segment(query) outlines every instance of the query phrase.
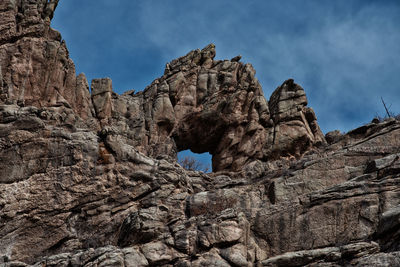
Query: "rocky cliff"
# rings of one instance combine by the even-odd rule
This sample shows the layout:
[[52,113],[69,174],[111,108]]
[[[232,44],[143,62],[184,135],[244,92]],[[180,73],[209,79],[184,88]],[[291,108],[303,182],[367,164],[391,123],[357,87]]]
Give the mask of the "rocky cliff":
[[[240,56],[229,60],[214,60],[216,48],[212,44],[201,50],[195,50],[167,64],[163,75],[141,92],[129,92],[119,95],[113,92],[110,78],[96,79],[91,82],[91,92],[84,74],[77,75],[61,35],[49,26],[58,0],[1,0],[0,8],[0,265],[5,266],[334,266],[400,266],[400,122],[393,119],[365,125],[346,134],[332,132],[324,136],[320,130],[313,110],[307,106],[307,99],[303,88],[290,79],[275,90],[267,102],[251,65],[240,63]],[[212,154],[213,173],[186,170],[176,163],[176,153],[184,149]]]

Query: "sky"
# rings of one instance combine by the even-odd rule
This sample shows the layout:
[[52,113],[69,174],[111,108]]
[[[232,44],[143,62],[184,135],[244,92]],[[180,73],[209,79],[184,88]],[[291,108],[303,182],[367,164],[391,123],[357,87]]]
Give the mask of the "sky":
[[392,113],[400,114],[400,1],[340,0],[248,0],[244,1],[218,0],[189,1],[184,0],[60,0],[51,26],[60,31],[66,43],[78,73],[85,73],[89,81],[94,78],[107,77],[112,78],[114,91],[120,94],[131,89],[142,90],[156,78],[162,76],[166,63],[195,49],[202,48],[211,42],[216,45],[216,59],[229,59],[240,54],[243,62],[252,64],[256,70],[266,98],[288,78],[292,78],[305,89],[310,105],[315,110],[321,130],[325,133],[336,129],[345,132],[369,122],[377,115],[382,117],[386,114],[380,98],[382,97]]

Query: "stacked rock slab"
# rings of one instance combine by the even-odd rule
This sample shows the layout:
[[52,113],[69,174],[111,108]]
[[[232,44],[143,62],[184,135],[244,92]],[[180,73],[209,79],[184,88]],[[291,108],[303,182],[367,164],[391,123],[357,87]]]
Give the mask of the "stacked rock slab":
[[[58,1],[24,0],[0,2],[0,75],[0,266],[15,266],[257,266],[400,266],[400,122],[393,119],[367,124],[345,134],[338,132],[327,133],[326,140],[319,129],[314,112],[308,108],[304,90],[292,80],[285,81],[266,102],[251,65],[239,63],[240,56],[224,61],[214,60],[215,49],[212,44],[167,64],[164,76],[156,80],[142,92],[118,95],[112,91],[111,79],[92,80],[92,95],[84,75],[75,76],[73,65],[59,34],[48,26]],[[208,151],[213,154],[213,174],[185,170],[176,163],[176,152],[188,148],[198,152]]]

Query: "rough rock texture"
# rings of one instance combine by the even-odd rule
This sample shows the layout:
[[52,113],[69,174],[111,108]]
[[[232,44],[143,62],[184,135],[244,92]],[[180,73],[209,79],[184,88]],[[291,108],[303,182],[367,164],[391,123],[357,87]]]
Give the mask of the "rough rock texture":
[[[214,60],[215,49],[212,44],[167,64],[164,75],[140,93],[128,92],[122,95],[112,92],[112,82],[108,78],[92,80],[90,94],[88,82],[83,74],[77,76],[60,35],[48,26],[58,1],[12,0],[0,2],[0,75],[0,266],[276,266],[400,266],[400,122],[394,119],[368,124],[347,133],[331,132],[324,137],[319,129],[314,112],[308,107],[304,90],[290,79],[275,90],[267,102],[250,64],[240,64],[240,56],[224,61]],[[176,163],[176,152],[188,148],[196,152],[209,151],[213,156],[213,172],[208,174],[184,169]]]
[[141,152],[148,156],[168,156],[175,158],[178,151],[189,149],[197,153],[209,152],[212,156],[213,171],[230,170],[238,170],[255,159],[268,160],[286,156],[299,157],[311,148],[325,143],[324,137],[318,126],[313,109],[306,107],[307,100],[303,89],[291,79],[286,81],[273,93],[269,102],[264,98],[261,86],[255,76],[255,71],[251,65],[229,60],[213,60],[216,48],[212,44],[201,50],[195,50],[186,55],[167,64],[164,76],[156,80],[142,92],[137,94],[129,93],[113,99],[112,103],[115,113],[110,122],[112,130],[108,131],[109,135],[127,140]]
[[[181,150],[190,149],[195,152],[210,152],[213,156],[213,169],[217,171],[226,169],[238,170],[253,159],[269,160],[285,155],[298,157],[315,144],[322,144],[325,140],[316,122],[316,118],[312,109],[306,107],[307,100],[303,89],[292,80],[288,80],[274,92],[269,103],[265,99],[260,85],[255,77],[255,72],[251,65],[240,63],[240,57],[236,57],[231,60],[213,60],[216,52],[213,44],[201,50],[196,50],[183,57],[167,64],[164,76],[156,80],[143,92],[112,97],[111,79],[96,79],[92,81],[92,95],[90,100],[87,83],[83,73],[76,78],[74,65],[68,56],[68,51],[58,32],[50,28],[50,20],[59,0],[19,1],[3,0],[0,10],[2,9],[0,49],[0,103],[42,107],[54,107],[61,106],[70,107],[83,119],[97,117],[103,127],[108,125],[107,134],[124,139],[145,155],[154,157],[167,155],[176,159],[176,153]],[[98,127],[98,121],[91,122]]]
[[84,75],[76,77],[74,64],[70,58],[65,43],[61,38],[60,33],[50,28],[50,22],[59,0],[34,0],[30,1],[12,0],[1,0],[0,5],[0,104],[17,104],[21,106],[51,107],[60,106],[70,107],[83,118],[92,117],[90,95]]

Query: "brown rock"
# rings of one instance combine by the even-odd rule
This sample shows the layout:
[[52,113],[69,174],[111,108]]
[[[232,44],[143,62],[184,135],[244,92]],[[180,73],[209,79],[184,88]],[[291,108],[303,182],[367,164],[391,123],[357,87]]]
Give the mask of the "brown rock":
[[[167,65],[164,76],[156,80],[142,92],[132,95],[127,95],[113,99],[113,106],[122,108],[124,114],[115,115],[111,123],[116,130],[112,134],[136,136],[132,144],[140,151],[149,156],[155,157],[166,154],[175,159],[178,151],[189,149],[197,153],[209,152],[213,157],[213,170],[218,171],[226,169],[238,170],[254,159],[278,158],[282,156],[292,156],[299,157],[315,145],[325,144],[325,139],[316,122],[316,117],[311,108],[306,107],[307,100],[303,89],[291,80],[287,81],[273,93],[269,104],[265,99],[260,85],[255,77],[255,72],[251,65],[232,61],[214,61],[215,46],[211,44],[202,50],[192,51],[185,56],[173,61]],[[134,114],[127,114],[125,110],[135,110]],[[119,126],[124,123],[123,131]],[[94,105],[101,106],[103,102]],[[274,112],[270,115],[270,108]]]
[[96,115],[99,120],[104,120],[110,118],[113,110],[112,105],[111,95],[112,91],[112,81],[108,77],[103,79],[96,79],[92,80],[91,86],[92,90],[92,97],[93,105],[95,109]]
[[[308,107],[304,90],[290,79],[275,90],[267,102],[251,65],[228,60],[216,61],[214,44],[190,53],[167,64],[164,76],[156,80],[142,92],[113,93],[111,79],[93,79],[91,96],[84,74],[76,76],[64,43],[60,43],[60,36],[48,25],[58,1],[1,1],[0,9],[0,266],[15,266],[299,266],[397,266],[400,248],[400,122],[393,119],[364,125],[343,135],[334,132],[326,135],[327,143],[318,126],[314,112]],[[176,152],[188,148],[196,152],[210,151],[213,156],[213,173],[185,170],[176,163]]]
[[239,62],[241,58],[241,55],[239,55],[234,57],[230,60],[233,62]]
[[74,64],[70,58],[64,41],[61,41],[61,35],[56,31],[50,28],[50,21],[59,0],[17,1],[6,0],[1,3],[0,34],[0,103],[14,103],[20,105],[43,107],[50,107],[63,106],[70,107],[77,113],[85,118],[92,116],[90,109],[91,105],[90,95],[84,81],[86,78],[80,76],[76,77]]
[[88,82],[85,75],[82,73],[77,76],[76,83],[77,93],[76,98],[76,102],[75,100],[77,112],[80,117],[85,120],[90,118],[94,118],[96,117],[95,112],[91,98]]

